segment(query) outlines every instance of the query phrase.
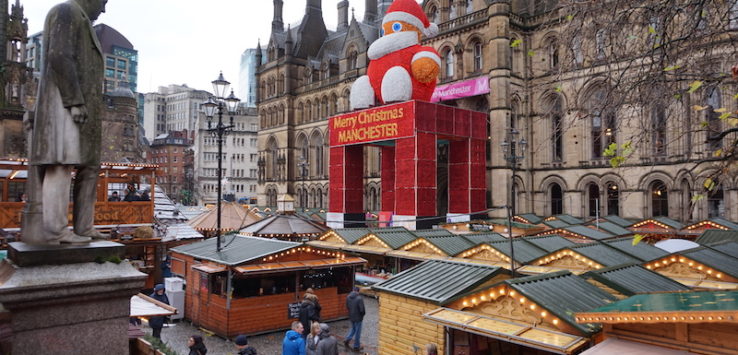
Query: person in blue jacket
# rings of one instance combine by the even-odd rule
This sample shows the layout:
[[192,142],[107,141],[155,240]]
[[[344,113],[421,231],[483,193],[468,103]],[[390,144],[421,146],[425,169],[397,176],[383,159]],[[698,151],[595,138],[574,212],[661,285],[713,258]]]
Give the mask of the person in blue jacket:
[[306,349],[305,342],[301,335],[302,335],[304,329],[302,323],[298,321],[294,321],[291,326],[291,330],[287,331],[284,338],[282,348],[282,355],[305,355]]
[[[149,318],[149,325],[153,330],[153,337],[161,339],[160,334],[166,317],[162,316],[158,316]],[[150,297],[160,302],[170,305],[168,298],[165,293],[165,288],[163,284],[157,284],[154,289],[154,293],[151,294]]]

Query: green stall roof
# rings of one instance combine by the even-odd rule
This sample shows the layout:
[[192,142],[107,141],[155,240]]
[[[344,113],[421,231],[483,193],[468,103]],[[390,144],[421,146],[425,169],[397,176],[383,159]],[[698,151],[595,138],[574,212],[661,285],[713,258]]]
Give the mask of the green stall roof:
[[703,245],[715,243],[728,240],[731,241],[738,242],[738,231],[710,229],[703,232],[699,238],[697,238],[696,242]]
[[472,242],[460,235],[454,235],[452,234],[448,236],[440,236],[428,237],[422,238],[435,246],[449,256],[454,256],[475,246]]
[[606,267],[610,267],[625,264],[641,262],[639,260],[619,251],[616,249],[605,244],[599,243],[590,243],[586,244],[582,244],[568,248]]
[[698,292],[658,293],[636,295],[626,299],[590,310],[590,312],[597,313],[629,313],[652,312],[683,312],[687,313],[691,312],[718,311],[738,311],[738,291],[716,291],[712,292],[704,291]]
[[571,226],[563,228],[565,230],[572,233],[580,235],[593,240],[600,240],[609,239],[615,237],[614,235],[600,230],[600,231],[581,225]]
[[612,215],[603,217],[602,218],[621,227],[627,227],[633,224],[634,222],[630,220],[621,217],[619,216]]
[[547,221],[541,222],[545,225],[551,228],[564,228],[569,226],[571,225],[561,220],[549,220],[551,221]]
[[733,277],[738,278],[738,258],[728,255],[716,250],[706,247],[701,247],[680,252],[679,254],[715,269]]
[[531,223],[532,224],[540,224],[543,220],[543,218],[534,214],[521,214],[517,216]]
[[[537,226],[532,224],[529,224],[518,222],[513,221],[512,224],[513,228],[527,229],[536,228],[541,228]],[[484,221],[488,223],[490,223],[488,224],[507,226],[509,225],[508,220],[499,218],[500,219],[489,219]]]
[[222,248],[220,252],[216,252],[216,246],[217,238],[213,238],[190,244],[179,246],[171,249],[170,251],[191,256],[195,258],[213,261],[224,265],[235,266],[269,255],[291,249],[303,245],[300,243],[290,242],[264,238],[260,237],[249,237],[233,234],[224,236],[222,242]]
[[403,227],[389,227],[387,228],[371,228],[369,233],[373,234],[393,249],[397,249],[417,239],[419,237]]
[[666,251],[644,242],[633,245],[633,237],[624,237],[626,238],[621,238],[605,241],[608,245],[619,250],[620,251],[643,261],[650,261],[667,256],[670,254]]
[[396,275],[390,279],[372,286],[372,289],[431,302],[440,305],[446,304],[471,291],[495,277],[503,273],[510,273],[506,269],[485,265],[452,261],[434,260],[429,260]]
[[615,297],[568,271],[552,273],[520,278],[504,281],[512,288],[569,324],[586,334],[594,334],[600,330],[600,324],[579,324],[575,322],[574,317],[575,312],[581,312],[604,306],[616,300]]
[[343,239],[345,240],[347,244],[353,244],[355,243],[364,236],[370,232],[368,228],[342,228],[340,229],[333,229],[333,231]]
[[577,225],[584,224],[583,220],[572,216],[567,214],[558,214],[560,215],[556,215],[548,217],[549,218],[554,218],[558,220],[562,221],[570,225]]
[[558,235],[546,235],[544,236],[539,236],[523,237],[522,239],[529,243],[530,243],[550,253],[561,249],[569,246],[573,246],[576,244],[569,240]]
[[[529,243],[522,239],[513,239],[514,257],[515,261],[521,264],[528,264],[530,262],[548,254],[546,250],[540,248],[533,244]],[[489,246],[497,250],[501,253],[509,257],[510,257],[510,242],[506,240],[501,242],[488,243]]]
[[723,253],[734,257],[738,257],[738,242],[728,241],[725,241],[716,243],[709,245],[709,248],[717,250]]
[[637,264],[619,266],[591,271],[581,275],[586,278],[590,278],[608,286],[627,296],[638,294],[654,292],[665,292],[688,291],[689,287],[653,271],[647,269]]
[[497,233],[491,232],[486,232],[484,233],[480,233],[466,234],[462,236],[474,244],[475,247],[481,244],[504,241],[508,239]]
[[649,218],[656,221],[657,221],[670,227],[674,229],[680,230],[684,227],[683,224],[675,220],[668,218],[669,217],[659,216],[661,217],[657,217]]
[[456,235],[454,234],[449,231],[445,229],[426,229],[422,230],[418,230],[414,231],[414,235],[415,234],[419,237],[443,237],[452,236]]
[[608,233],[612,234],[616,236],[622,236],[635,234],[633,232],[619,225],[612,222],[602,222],[598,224],[591,224],[591,226],[598,227]]

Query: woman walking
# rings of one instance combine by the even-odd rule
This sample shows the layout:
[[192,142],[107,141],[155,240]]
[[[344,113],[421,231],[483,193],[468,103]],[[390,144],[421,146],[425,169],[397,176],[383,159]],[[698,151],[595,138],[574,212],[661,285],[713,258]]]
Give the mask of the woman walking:
[[207,349],[203,342],[203,338],[199,335],[192,335],[188,340],[188,346],[190,350],[188,355],[206,355]]
[[307,336],[306,343],[306,355],[317,355],[317,346],[320,339],[319,335],[321,331],[320,323],[314,321],[311,326],[310,332]]

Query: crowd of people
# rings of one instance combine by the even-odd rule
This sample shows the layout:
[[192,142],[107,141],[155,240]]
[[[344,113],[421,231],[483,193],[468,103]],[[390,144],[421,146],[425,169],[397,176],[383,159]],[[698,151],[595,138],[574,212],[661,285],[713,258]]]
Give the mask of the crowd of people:
[[122,200],[117,191],[113,191],[108,198],[108,202],[117,202],[124,201],[128,202],[139,201],[151,201],[148,188],[140,192],[139,192],[133,184],[129,184],[125,191],[125,195]]
[[[339,355],[339,342],[332,333],[329,325],[321,322],[320,313],[322,309],[318,297],[312,289],[308,287],[300,304],[299,319],[291,323],[291,329],[286,332],[282,344],[282,355]],[[363,350],[360,339],[363,319],[366,313],[363,297],[360,293],[358,287],[354,287],[353,291],[347,296],[346,305],[351,325],[350,331],[344,338],[343,343],[346,348],[359,353]],[[233,340],[238,355],[257,355],[257,349],[249,345],[247,335],[240,334]],[[189,355],[206,355],[208,351],[201,335],[193,335],[188,338]],[[160,339],[161,331],[166,317],[153,317],[149,319],[149,324],[153,330],[153,336]],[[151,297],[162,303],[169,304],[163,284],[157,284]],[[425,348],[425,355],[438,355],[436,344],[427,344]]]

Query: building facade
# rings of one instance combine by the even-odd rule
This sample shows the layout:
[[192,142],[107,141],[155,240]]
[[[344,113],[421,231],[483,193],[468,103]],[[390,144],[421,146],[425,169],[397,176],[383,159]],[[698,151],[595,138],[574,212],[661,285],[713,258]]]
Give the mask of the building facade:
[[[257,194],[258,153],[257,136],[259,129],[259,121],[255,108],[241,105],[231,121],[229,115],[225,114],[223,118],[225,124],[233,124],[234,128],[224,137],[222,160],[222,198],[228,200],[252,204],[256,202]],[[214,117],[209,126],[207,118],[201,112],[196,142],[193,149],[194,155],[195,197],[200,204],[213,204],[217,202],[218,139],[206,130],[215,126],[218,118]]]
[[187,130],[191,132],[195,131],[199,113],[202,111],[201,105],[212,95],[206,91],[198,90],[184,85],[170,85],[166,87],[159,87],[158,92],[152,93],[148,93],[144,95],[144,128],[146,138],[151,141],[157,136],[172,131],[176,131]]
[[[379,35],[380,19],[391,1],[366,0],[364,19],[358,20],[353,16],[349,17],[349,1],[340,1],[337,7],[338,25],[335,30],[328,30],[324,23],[321,1],[307,0],[305,14],[299,25],[285,28],[282,18],[282,0],[274,0],[274,15],[270,40],[266,47],[266,58],[256,74],[259,82],[258,103],[260,124],[259,141],[259,205],[276,206],[277,196],[287,193],[296,196],[296,207],[326,209],[328,201],[328,158],[327,118],[349,110],[349,89],[354,80],[365,73],[368,62],[366,54],[368,47]],[[379,148],[369,146],[365,151],[364,173],[367,189],[366,210],[379,211]]]
[[122,86],[126,86],[134,92],[137,92],[138,66],[138,52],[130,41],[118,31],[111,27],[104,24],[97,24],[94,28],[100,42],[103,52],[105,60],[105,75],[104,92],[107,93],[111,92]]
[[[735,82],[729,80],[702,90],[704,96],[688,102],[686,92],[679,92],[680,101],[666,111],[644,104],[620,101],[617,106],[604,109],[604,100],[618,90],[604,78],[617,77],[620,61],[611,60],[606,44],[616,40],[601,30],[592,30],[587,38],[572,29],[567,11],[556,1],[425,0],[421,5],[432,22],[439,24],[439,35],[422,42],[435,48],[443,59],[439,84],[441,103],[489,113],[489,147],[487,153],[488,208],[515,205],[515,213],[533,213],[544,216],[564,213],[587,218],[602,215],[617,215],[629,218],[668,216],[685,222],[718,216],[738,221],[738,184],[734,171],[723,174],[714,190],[705,191],[706,173],[715,166],[709,162],[720,143],[711,142],[700,121],[707,121],[708,128],[727,125],[719,122],[717,108],[729,112],[736,111]],[[323,205],[327,199],[325,182],[327,117],[348,110],[348,92],[351,82],[367,68],[366,48],[378,35],[375,21],[381,18],[381,11],[368,11],[363,22],[343,20],[347,2],[339,2],[339,26],[335,32],[326,30],[319,18],[320,2],[309,1],[302,24],[285,32],[281,19],[281,1],[276,0],[272,34],[267,49],[267,61],[259,70],[259,110],[262,127],[259,137],[260,165],[260,204],[273,205],[276,195],[288,192],[302,197],[301,186],[302,157],[307,157],[309,171],[305,180],[308,208],[321,201],[320,197],[312,198],[312,189],[321,192]],[[738,27],[738,4],[716,3],[704,11],[716,18],[694,26],[701,32],[716,26],[715,47],[720,48],[726,38],[735,38]],[[501,146],[512,128],[529,143],[514,178]],[[365,198],[366,210],[382,210],[372,197],[381,193],[371,178],[380,170],[372,171],[371,157],[365,165],[367,180]],[[728,72],[736,53],[734,47],[713,58],[694,59],[700,66],[713,59],[716,72]],[[639,27],[654,49],[661,44],[657,14]],[[478,80],[489,82],[486,90],[472,90],[469,95],[444,95],[442,90],[467,85]],[[627,151],[627,158],[614,169],[607,151],[614,146],[620,152]],[[439,196],[447,186],[443,169],[437,169]],[[595,27],[601,19],[582,19],[584,26]],[[492,216],[505,216],[506,210],[497,208],[489,212]],[[438,163],[447,153],[439,144]],[[367,10],[383,6],[367,0]],[[689,109],[695,105],[708,108],[698,112]],[[343,36],[338,46],[331,40]],[[626,53],[613,58],[628,58]]]
[[187,169],[191,164],[188,160],[191,160],[191,148],[193,141],[191,131],[182,130],[184,131],[171,131],[165,134],[160,135],[155,138],[150,146],[151,156],[149,162],[159,165],[159,169],[161,173],[157,176],[157,183],[173,201],[179,202],[191,195],[191,190],[188,190]]

